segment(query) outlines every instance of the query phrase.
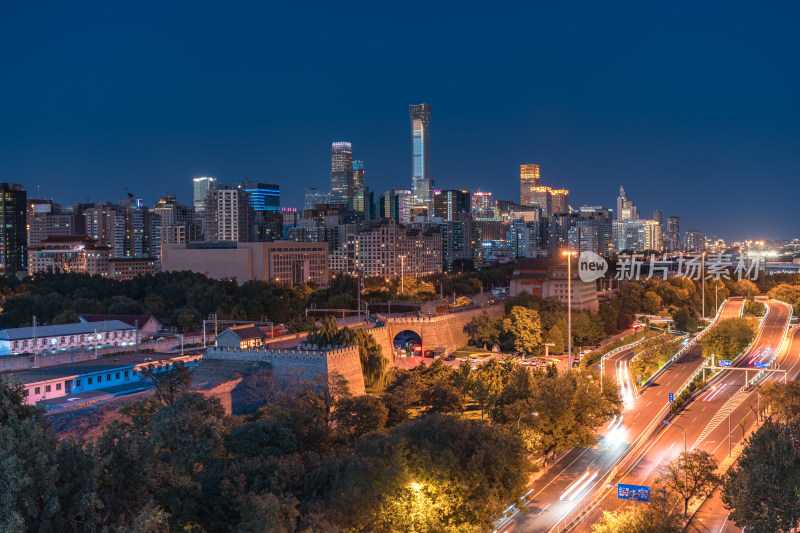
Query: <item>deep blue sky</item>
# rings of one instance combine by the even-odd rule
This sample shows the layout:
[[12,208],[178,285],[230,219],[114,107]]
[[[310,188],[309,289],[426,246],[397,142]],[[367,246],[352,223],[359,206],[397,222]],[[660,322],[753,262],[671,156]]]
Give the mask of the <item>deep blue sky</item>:
[[728,238],[792,238],[800,236],[797,205],[800,177],[800,9],[795,2],[670,2],[620,2],[476,3],[460,3],[308,2],[103,2],[17,2],[4,4],[0,24],[0,180],[20,183],[62,203],[122,199],[126,187],[152,205],[165,188],[188,203],[193,176],[212,175],[230,184],[246,177],[281,184],[284,205],[301,206],[304,186],[328,187],[330,141],[351,140],[355,156],[366,161],[367,183],[378,194],[391,187],[410,187],[411,164],[408,104],[426,102],[432,104],[431,165],[437,188],[487,189],[501,198],[518,200],[518,164],[539,162],[544,184],[571,189],[571,205],[600,204],[613,207],[620,183],[648,218],[654,208],[682,218],[682,229],[699,229]]

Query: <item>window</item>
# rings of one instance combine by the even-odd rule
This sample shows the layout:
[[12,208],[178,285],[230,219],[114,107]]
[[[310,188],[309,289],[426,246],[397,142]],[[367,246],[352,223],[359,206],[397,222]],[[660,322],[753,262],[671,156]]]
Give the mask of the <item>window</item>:
[[129,371],[127,370],[125,371],[124,372],[124,377],[127,378],[129,377]]
[[56,390],[59,391],[62,389],[61,383],[57,383],[56,386]]
[[35,394],[38,395],[40,394],[40,387],[36,387],[34,391]]
[[46,385],[45,388],[45,392],[47,393],[51,392],[51,385]]
[[29,389],[24,389],[24,393],[23,391],[24,397],[28,397],[29,395]]
[[111,374],[108,374],[107,377],[107,381],[110,381],[111,379]]
[[81,386],[81,381],[80,379],[76,379],[75,382],[75,387],[77,388]]
[[119,379],[120,378],[120,374],[121,373],[117,372],[115,374],[115,379]]

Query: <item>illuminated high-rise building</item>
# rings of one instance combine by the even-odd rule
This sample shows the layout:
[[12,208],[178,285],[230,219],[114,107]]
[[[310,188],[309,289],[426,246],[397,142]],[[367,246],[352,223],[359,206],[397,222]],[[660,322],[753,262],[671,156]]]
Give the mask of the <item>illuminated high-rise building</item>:
[[553,189],[551,192],[551,209],[553,214],[561,214],[570,212],[569,203],[569,191],[566,189]]
[[353,183],[354,191],[358,191],[365,187],[365,170],[364,161],[358,160],[353,160]]
[[540,208],[544,217],[550,216],[552,213],[552,190],[550,187],[542,186],[531,186],[529,193],[529,202],[527,205],[532,206],[536,206]]
[[470,213],[470,196],[468,192],[463,190],[436,190],[433,196],[433,216],[441,218],[443,221],[448,222],[456,220],[459,214]]
[[312,210],[318,205],[329,203],[329,195],[328,193],[313,187],[305,189],[304,203],[303,210]]
[[332,142],[331,159],[330,188],[330,195],[329,202],[332,204],[346,204],[356,191],[354,181],[354,171],[352,155],[352,144],[349,142]]
[[520,167],[520,205],[531,205],[530,192],[532,187],[540,187],[540,170],[538,164],[522,164]]
[[479,191],[471,194],[471,207],[472,217],[477,220],[499,220],[499,215],[497,205],[497,201],[490,192],[483,192]]
[[617,209],[616,220],[620,221],[639,220],[639,215],[638,210],[635,206],[633,201],[629,200],[622,185],[620,187],[620,194],[617,200]]
[[205,200],[208,190],[216,188],[217,183],[217,179],[212,177],[199,177],[193,179],[193,202],[195,213],[204,213],[205,209]]
[[21,271],[27,270],[28,257],[27,248],[27,226],[26,222],[27,194],[22,185],[16,184],[0,183],[0,239],[0,273],[7,276],[12,276]]
[[280,186],[276,184],[267,184],[255,182],[238,183],[237,187],[245,191],[248,195],[250,205],[254,211],[274,211],[276,212],[280,210]]
[[677,252],[682,250],[681,241],[680,217],[674,216],[670,216],[667,220],[667,224],[665,242],[667,250],[671,252]]
[[409,106],[412,131],[412,190],[415,203],[420,204],[428,204],[432,197],[433,181],[430,176],[430,139],[431,105],[423,104]]

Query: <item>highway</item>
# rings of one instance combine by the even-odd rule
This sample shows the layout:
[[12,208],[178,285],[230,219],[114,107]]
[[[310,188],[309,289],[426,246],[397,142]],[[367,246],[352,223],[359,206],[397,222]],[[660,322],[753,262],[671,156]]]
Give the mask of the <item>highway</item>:
[[[726,370],[714,377],[704,391],[676,416],[665,417],[685,430],[687,450],[702,449],[712,453],[720,463],[729,453],[729,407],[731,433],[730,446],[735,445],[747,428],[756,421],[754,411],[757,401],[756,390],[742,391],[745,381],[745,371]],[[661,463],[671,460],[684,450],[684,433],[678,428],[660,423],[651,438],[631,456],[624,460],[613,482],[640,485],[651,485]],[[779,352],[790,316],[790,309],[783,304],[771,301],[765,302],[770,310],[752,347],[734,362],[735,367],[744,368],[759,360],[766,360]],[[603,488],[605,495],[572,531],[589,531],[591,524],[599,520],[604,510],[615,510],[632,503],[616,499],[616,491]],[[781,363],[799,369],[796,354],[790,358],[783,357]],[[749,378],[753,378],[756,371],[749,371]]]
[[[605,368],[609,375],[617,379],[620,384],[625,404],[622,416],[599,429],[598,444],[590,448],[576,448],[562,455],[533,485],[529,494],[530,500],[525,509],[499,527],[498,532],[558,531],[577,512],[590,503],[587,495],[593,494],[606,480],[611,470],[643,431],[654,423],[668,403],[668,392],[676,392],[697,370],[703,363],[701,346],[696,345],[691,348],[637,397],[633,389],[628,370],[628,365],[634,354],[630,348],[607,358]],[[728,300],[720,312],[720,319],[740,316],[743,303],[741,298]]]

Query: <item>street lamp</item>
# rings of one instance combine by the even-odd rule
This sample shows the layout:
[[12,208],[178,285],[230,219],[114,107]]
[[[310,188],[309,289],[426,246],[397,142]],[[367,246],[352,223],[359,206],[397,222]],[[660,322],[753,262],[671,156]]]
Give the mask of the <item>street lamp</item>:
[[701,275],[702,307],[702,318],[704,322],[706,318],[705,311],[705,275],[704,262],[706,253],[704,250],[701,254]]
[[[687,461],[686,436],[686,432],[684,428],[667,420],[663,420],[663,424],[671,425],[679,429],[683,432],[684,440],[684,463],[685,483],[685,487],[688,491],[688,471],[686,467]],[[688,502],[685,502],[685,517],[688,513]]]
[[520,428],[520,424],[521,420],[523,417],[532,416],[538,416],[540,412],[533,412],[531,413],[524,413],[519,416],[517,424],[517,430],[521,429]]
[[572,366],[571,347],[572,349],[571,320],[571,257],[577,254],[577,252],[569,250],[565,250],[561,254],[567,257],[568,273],[568,345],[568,370],[570,370]]
[[399,257],[401,261],[401,294],[404,294],[404,261],[406,257],[405,255],[400,255]]

